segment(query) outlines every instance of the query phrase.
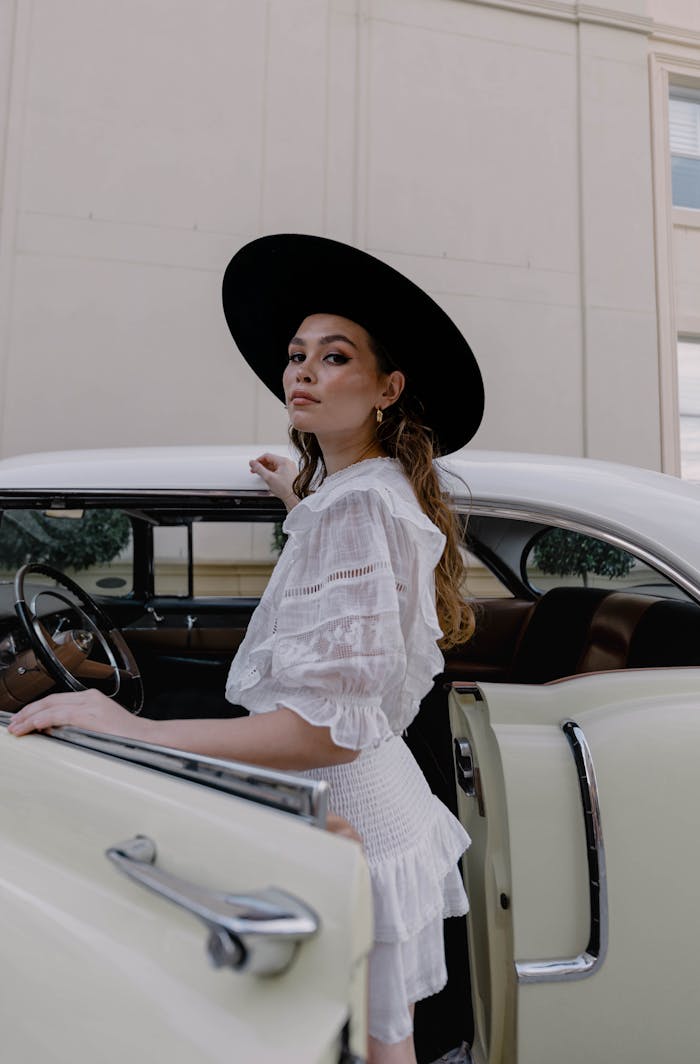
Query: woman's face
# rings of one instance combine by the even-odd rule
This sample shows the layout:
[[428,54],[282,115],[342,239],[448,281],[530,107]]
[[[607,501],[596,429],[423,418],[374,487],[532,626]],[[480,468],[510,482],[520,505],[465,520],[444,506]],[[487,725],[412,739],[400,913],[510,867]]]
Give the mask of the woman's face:
[[282,378],[289,415],[293,428],[315,434],[319,440],[342,436],[347,438],[357,434],[358,439],[376,432],[376,407],[384,409],[397,399],[403,387],[403,375],[397,371],[390,374],[380,373],[367,333],[360,325],[343,317],[326,314],[315,314],[304,319],[289,345],[288,362]]

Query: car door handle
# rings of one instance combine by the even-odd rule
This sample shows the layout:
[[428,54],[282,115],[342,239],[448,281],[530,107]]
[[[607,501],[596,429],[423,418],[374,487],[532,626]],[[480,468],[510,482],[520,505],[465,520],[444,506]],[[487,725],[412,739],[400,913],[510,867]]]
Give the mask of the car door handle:
[[315,912],[290,894],[275,888],[268,888],[248,894],[234,894],[210,889],[187,881],[155,866],[157,852],[155,842],[146,836],[138,835],[107,849],[106,855],[113,864],[128,877],[194,915],[204,923],[209,932],[206,947],[211,963],[216,967],[226,967],[259,975],[277,974],[289,967],[301,942],[315,935],[321,923]]

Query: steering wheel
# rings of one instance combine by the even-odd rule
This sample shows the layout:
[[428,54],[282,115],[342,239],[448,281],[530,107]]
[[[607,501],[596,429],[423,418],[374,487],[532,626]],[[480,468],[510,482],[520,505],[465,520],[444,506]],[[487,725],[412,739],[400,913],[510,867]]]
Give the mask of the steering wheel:
[[[54,567],[39,563],[29,563],[19,569],[15,577],[15,611],[25,630],[36,657],[52,678],[72,691],[85,691],[89,689],[63,662],[59,653],[61,643],[70,635],[81,652],[82,664],[75,670],[86,678],[111,681],[112,689],[104,692],[113,699],[121,692],[120,703],[136,714],[143,708],[144,690],[137,663],[121,633],[102,609],[78,584]],[[38,618],[37,602],[43,595],[60,600],[78,614],[83,625],[82,629],[61,633],[60,642],[50,636]],[[32,574],[38,574],[49,578],[70,593],[71,597],[56,589],[39,589],[28,605],[25,596],[25,579]],[[108,661],[104,663],[90,661],[89,654],[96,640]]]

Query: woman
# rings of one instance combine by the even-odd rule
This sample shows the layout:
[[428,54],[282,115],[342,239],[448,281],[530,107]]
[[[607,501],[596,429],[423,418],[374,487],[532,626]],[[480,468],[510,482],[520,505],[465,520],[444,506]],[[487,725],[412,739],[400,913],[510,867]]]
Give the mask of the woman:
[[442,927],[445,916],[465,914],[468,905],[456,863],[470,841],[460,824],[432,794],[401,736],[443,665],[439,648],[467,640],[474,626],[471,610],[458,594],[464,572],[454,517],[443,500],[432,457],[464,445],[477,429],[484,405],[481,378],[470,349],[452,322],[425,293],[385,264],[353,248],[316,237],[282,235],[253,241],[232,258],[224,278],[224,310],[237,346],[262,380],[287,403],[293,440],[301,455],[300,469],[289,460],[266,454],[250,465],[290,509],[284,528],[289,538],[230,670],[226,697],[251,711],[248,717],[229,720],[155,721],[135,718],[98,693],[52,695],[18,712],[9,728],[15,735],[67,723],[212,755],[302,772],[330,781],[332,813],[349,822],[362,838],[373,884],[375,943],[370,959],[369,1060],[375,1064],[415,1063],[412,1034],[413,1003],[440,990],[446,980]]

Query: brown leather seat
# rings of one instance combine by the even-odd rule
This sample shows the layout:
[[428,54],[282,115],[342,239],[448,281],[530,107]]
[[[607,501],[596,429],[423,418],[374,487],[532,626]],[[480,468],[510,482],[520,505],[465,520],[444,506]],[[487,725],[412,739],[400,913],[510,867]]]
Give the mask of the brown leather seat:
[[575,669],[576,673],[625,669],[628,665],[632,640],[638,624],[646,612],[659,600],[651,596],[620,592],[614,592],[607,595],[599,604],[592,618],[585,643]]
[[523,631],[516,649],[507,678],[510,683],[540,684],[569,675],[574,674],[588,644],[593,618],[601,603],[612,593],[601,589],[575,588],[555,588],[545,594],[538,600],[528,623]]
[[582,588],[557,588],[545,594],[538,601],[519,641],[507,679],[516,683],[546,683],[572,675],[629,668],[700,666],[700,605],[630,592]]

